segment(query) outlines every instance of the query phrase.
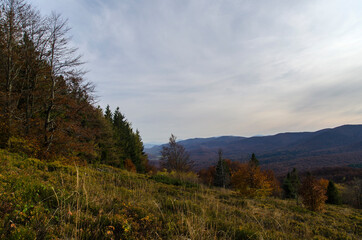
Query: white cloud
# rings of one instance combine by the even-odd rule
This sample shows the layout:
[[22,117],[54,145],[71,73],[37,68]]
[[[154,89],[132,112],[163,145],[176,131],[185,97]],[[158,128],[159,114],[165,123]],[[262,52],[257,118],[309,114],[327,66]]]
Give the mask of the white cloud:
[[204,0],[196,1],[174,0],[137,1],[95,0],[66,1],[32,0],[45,13],[55,9],[69,18],[75,43],[84,54],[90,73],[86,76],[96,84],[101,105],[120,106],[121,110],[140,132],[145,141],[166,141],[171,132],[176,134],[180,139],[221,135],[247,135],[266,134],[288,131],[313,130],[349,123],[358,123],[362,116],[362,86],[360,64],[362,57],[362,3],[358,1],[296,1],[216,1]]

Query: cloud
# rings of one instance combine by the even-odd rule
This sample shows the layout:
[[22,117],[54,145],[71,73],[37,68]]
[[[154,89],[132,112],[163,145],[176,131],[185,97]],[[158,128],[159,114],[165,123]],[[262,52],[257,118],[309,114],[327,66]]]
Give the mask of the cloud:
[[56,9],[68,17],[73,28],[74,42],[84,54],[90,73],[86,76],[96,84],[101,105],[120,106],[121,110],[139,131],[146,142],[166,142],[171,132],[183,139],[193,137],[203,137],[221,135],[245,135],[268,134],[286,131],[315,130],[350,123],[358,123],[362,116],[362,86],[360,65],[362,54],[361,1],[285,1],[216,1],[204,0],[196,1],[176,0],[134,1],[98,0],[64,1],[34,0],[41,10]]

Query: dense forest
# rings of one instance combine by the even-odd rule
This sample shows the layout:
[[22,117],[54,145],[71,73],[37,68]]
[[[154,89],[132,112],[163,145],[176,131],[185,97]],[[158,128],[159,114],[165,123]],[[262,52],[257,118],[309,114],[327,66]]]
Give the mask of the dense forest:
[[131,124],[117,108],[113,113],[109,107],[103,112],[99,107],[95,107],[96,101],[93,94],[94,87],[91,83],[86,81],[82,60],[76,49],[71,46],[70,42],[69,27],[66,20],[59,14],[53,13],[49,16],[44,17],[35,9],[25,1],[11,0],[5,0],[1,2],[0,23],[0,91],[1,95],[0,108],[0,147],[43,159],[65,159],[80,162],[97,162],[131,169],[135,169],[139,172],[146,172],[147,158],[143,151],[143,145],[139,132],[133,130]]

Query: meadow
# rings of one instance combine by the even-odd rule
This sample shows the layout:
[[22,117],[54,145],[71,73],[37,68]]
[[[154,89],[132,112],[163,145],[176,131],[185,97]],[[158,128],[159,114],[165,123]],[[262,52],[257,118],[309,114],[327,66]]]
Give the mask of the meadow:
[[73,164],[66,165],[60,161],[46,162],[0,150],[0,239],[361,239],[362,231],[362,211],[344,205],[338,206],[327,204],[324,212],[314,212],[308,210],[294,200],[286,200],[270,197],[255,199],[244,198],[234,191],[226,189],[206,186],[199,183],[193,174],[181,175],[164,172],[153,174],[138,174],[105,165],[97,165],[77,166]]

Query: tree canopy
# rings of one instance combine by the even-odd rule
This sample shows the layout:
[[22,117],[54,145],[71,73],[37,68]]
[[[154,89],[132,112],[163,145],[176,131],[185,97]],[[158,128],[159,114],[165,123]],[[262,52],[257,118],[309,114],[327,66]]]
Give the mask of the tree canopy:
[[59,14],[54,13],[44,17],[28,3],[22,0],[0,0],[0,7],[0,147],[5,148],[31,156],[46,159],[66,158],[82,162],[98,162],[123,167],[126,159],[130,159],[139,172],[144,172],[147,164],[147,157],[144,153],[142,140],[138,131],[133,131],[131,125],[120,112],[118,108],[113,114],[108,106],[104,115],[101,109],[94,106],[95,101],[93,84],[85,80],[81,57],[77,50],[70,45],[70,39],[68,22]]

